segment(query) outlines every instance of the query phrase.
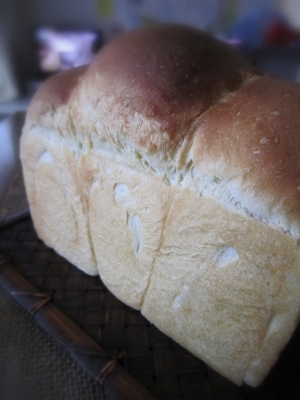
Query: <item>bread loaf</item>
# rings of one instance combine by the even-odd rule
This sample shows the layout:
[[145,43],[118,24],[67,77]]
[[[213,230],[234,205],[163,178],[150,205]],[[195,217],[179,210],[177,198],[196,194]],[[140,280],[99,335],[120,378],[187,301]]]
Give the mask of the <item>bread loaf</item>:
[[80,67],[54,76],[43,84],[34,97],[28,111],[21,141],[21,156],[30,208],[37,233],[42,240],[88,274],[99,274],[106,285],[118,298],[140,311],[160,329],[220,373],[239,385],[244,382],[255,387],[264,379],[292,334],[299,320],[300,308],[300,264],[299,253],[300,217],[300,85],[260,74],[234,50],[205,33],[184,26],[166,25],[126,33],[104,47],[89,67]]

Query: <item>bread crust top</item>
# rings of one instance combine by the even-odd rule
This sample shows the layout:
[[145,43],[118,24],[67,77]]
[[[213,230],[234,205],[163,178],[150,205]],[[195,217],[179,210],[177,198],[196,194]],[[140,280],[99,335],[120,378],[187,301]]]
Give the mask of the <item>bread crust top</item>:
[[[81,147],[87,137],[90,144],[93,133],[103,142],[108,138],[118,148],[120,137],[138,147],[140,151],[153,156],[153,171],[186,168],[189,161],[204,175],[214,175],[226,185],[231,194],[236,192],[236,208],[245,210],[247,215],[263,222],[271,223],[297,238],[300,234],[300,84],[258,74],[255,68],[232,48],[207,34],[192,28],[175,25],[164,25],[132,31],[120,36],[102,48],[92,64],[57,74],[41,86],[31,103],[26,124],[34,123],[57,129],[68,137],[76,137]],[[224,203],[224,187],[209,194]]]
[[76,88],[87,69],[88,65],[83,65],[54,75],[45,81],[39,88],[35,94],[30,104],[27,115],[27,119],[35,121],[43,124],[43,118],[45,118],[49,112],[55,113],[59,107],[68,105],[72,91]]
[[204,114],[199,122],[194,140],[194,149],[193,156],[195,164],[200,168],[205,168],[207,172],[218,175],[219,179],[233,179],[240,192],[239,198],[244,206],[251,210],[256,209],[259,214],[268,218],[273,214],[278,220],[283,219],[278,225],[285,226],[289,233],[295,231],[294,223],[299,224],[300,208],[300,85],[293,82],[285,81],[274,77],[267,76],[254,80],[216,105],[212,107]]
[[[149,27],[122,35],[102,49],[87,72],[86,79],[90,84],[90,90],[92,94],[105,96],[113,93],[117,102],[125,106],[123,110],[127,110],[126,104],[130,101],[132,109],[147,119],[155,119],[159,124],[162,131],[168,133],[170,142],[182,140],[189,124],[206,109],[217,102],[228,93],[240,87],[247,78],[254,70],[253,66],[241,57],[236,51],[209,35],[198,30],[177,25],[165,25],[158,27]],[[139,133],[132,131],[131,135],[133,140],[142,145],[147,147],[147,141],[140,142]],[[94,77],[99,74],[97,86],[93,86]]]

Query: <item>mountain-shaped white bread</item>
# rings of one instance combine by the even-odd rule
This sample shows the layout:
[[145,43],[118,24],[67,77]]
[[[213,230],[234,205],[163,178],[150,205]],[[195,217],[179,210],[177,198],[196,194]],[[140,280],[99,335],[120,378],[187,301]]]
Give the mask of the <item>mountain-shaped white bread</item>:
[[126,33],[104,47],[89,67],[82,67],[56,75],[42,85],[30,105],[21,141],[21,155],[27,192],[34,224],[41,239],[84,271],[93,275],[98,271],[107,287],[122,301],[138,309],[159,328],[225,376],[240,385],[243,381],[255,387],[263,380],[292,334],[299,320],[300,308],[300,262],[299,258],[300,212],[299,207],[300,169],[300,86],[296,84],[257,74],[253,67],[231,48],[202,32],[181,26],[165,25]]

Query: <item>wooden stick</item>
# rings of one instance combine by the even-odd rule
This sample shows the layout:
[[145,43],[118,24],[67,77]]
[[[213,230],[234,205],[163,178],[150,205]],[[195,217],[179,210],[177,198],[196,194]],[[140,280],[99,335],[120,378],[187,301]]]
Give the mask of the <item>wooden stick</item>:
[[0,256],[0,283],[21,305],[25,309],[32,314],[41,327],[51,335],[59,345],[65,349],[77,362],[91,376],[110,393],[118,400],[155,400],[155,397],[143,386],[137,381],[122,367],[118,364],[116,359],[112,359],[105,351],[71,320],[52,303],[50,297],[40,292],[11,266],[6,259]]
[[0,229],[19,221],[24,219],[29,218],[30,214],[29,208],[11,215],[9,215],[3,218],[0,222]]

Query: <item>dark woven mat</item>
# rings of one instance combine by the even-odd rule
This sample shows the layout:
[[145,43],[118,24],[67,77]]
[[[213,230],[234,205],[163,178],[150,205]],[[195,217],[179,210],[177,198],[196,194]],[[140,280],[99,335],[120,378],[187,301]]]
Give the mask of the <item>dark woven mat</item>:
[[30,315],[0,286],[0,400],[54,400],[112,400],[96,382],[86,374],[66,352],[62,349],[38,326]]
[[[11,264],[34,285],[41,291],[51,296],[54,304],[58,307],[87,333],[104,349],[113,355],[122,354],[121,364],[138,380],[161,400],[192,400],[196,399],[211,400],[300,400],[300,329],[296,333],[273,370],[261,387],[253,389],[246,386],[238,387],[209,368],[203,363],[159,331],[138,312],[123,304],[107,290],[99,278],[86,275],[43,244],[37,237],[30,218],[0,230],[0,254],[9,257]],[[0,360],[4,358],[0,353]],[[51,369],[47,374],[52,374]]]

